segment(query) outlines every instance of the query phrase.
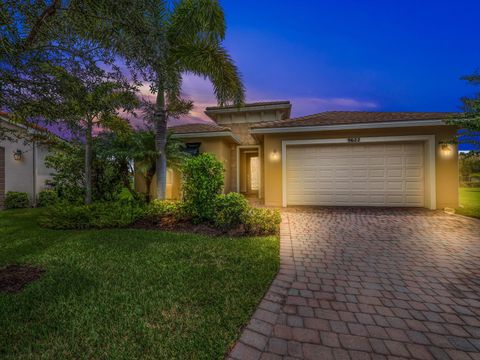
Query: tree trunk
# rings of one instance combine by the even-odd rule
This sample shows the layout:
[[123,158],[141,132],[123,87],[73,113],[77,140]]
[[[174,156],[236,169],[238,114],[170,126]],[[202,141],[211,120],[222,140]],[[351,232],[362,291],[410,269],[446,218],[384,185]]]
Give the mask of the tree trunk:
[[165,98],[164,87],[159,85],[156,101],[156,106],[154,115],[155,137],[155,142],[156,150],[159,154],[156,163],[156,172],[157,178],[156,180],[157,198],[163,200],[166,196],[166,187],[167,165],[166,153],[165,152],[167,137],[167,122]]
[[92,204],[92,144],[93,140],[92,139],[92,135],[93,121],[90,119],[88,119],[87,122],[86,138],[85,151],[85,186],[86,184],[85,193],[85,204]]
[[146,177],[145,178],[145,182],[147,191],[145,195],[145,199],[147,203],[150,203],[151,200],[150,191],[152,180],[153,177],[148,176]]

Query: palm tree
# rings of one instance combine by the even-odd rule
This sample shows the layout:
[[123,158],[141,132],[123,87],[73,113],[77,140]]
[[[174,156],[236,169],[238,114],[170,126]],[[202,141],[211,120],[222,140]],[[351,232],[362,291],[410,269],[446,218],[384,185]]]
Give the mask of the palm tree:
[[[153,131],[148,130],[146,131],[139,131],[135,132],[133,137],[134,145],[132,149],[131,157],[135,164],[135,171],[142,175],[145,181],[146,193],[146,198],[147,202],[150,202],[150,190],[153,179],[156,173],[156,165],[158,157],[158,152],[156,151],[155,134]],[[178,139],[172,137],[170,132],[168,133],[166,142],[165,151],[168,168],[175,169],[180,169],[184,160],[189,156],[184,150],[184,143]]]
[[238,70],[226,50],[222,45],[225,35],[226,27],[224,14],[218,0],[179,0],[170,7],[165,6],[165,2],[159,0],[157,13],[162,12],[163,16],[152,16],[151,22],[156,24],[158,42],[152,45],[150,51],[154,58],[153,70],[155,79],[152,87],[156,94],[156,101],[153,116],[153,121],[155,133],[155,144],[158,155],[156,162],[157,185],[157,198],[165,199],[167,163],[166,151],[167,137],[167,119],[169,114],[188,112],[192,107],[192,102],[181,99],[182,74],[189,73],[204,77],[212,82],[217,100],[219,105],[234,104],[240,105],[244,100],[244,88]]
[[[116,167],[126,189],[131,193],[132,197],[136,198],[137,194],[131,183],[132,176],[135,172],[139,174],[144,178],[147,191],[145,195],[147,202],[150,202],[150,190],[152,182],[156,172],[156,162],[158,157],[158,153],[155,148],[155,134],[153,130],[131,130],[121,133],[116,133],[111,131],[102,133],[98,135],[96,145],[96,152],[103,158],[116,163]],[[184,161],[189,155],[184,150],[184,143],[177,138],[173,138],[170,132],[167,136],[166,153],[168,168],[175,169],[180,169]]]

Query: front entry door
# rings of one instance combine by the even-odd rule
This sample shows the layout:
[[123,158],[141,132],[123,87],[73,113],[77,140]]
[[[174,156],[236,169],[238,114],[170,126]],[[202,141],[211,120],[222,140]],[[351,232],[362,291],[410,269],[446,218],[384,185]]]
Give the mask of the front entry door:
[[251,194],[258,193],[259,187],[259,158],[257,154],[247,154],[247,193]]

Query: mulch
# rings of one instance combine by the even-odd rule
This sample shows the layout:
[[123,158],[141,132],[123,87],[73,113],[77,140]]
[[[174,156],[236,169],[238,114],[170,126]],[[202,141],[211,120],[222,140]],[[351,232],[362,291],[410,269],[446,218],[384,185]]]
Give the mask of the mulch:
[[236,237],[246,235],[242,226],[235,229],[225,232],[211,225],[203,223],[201,224],[196,224],[186,221],[179,221],[172,217],[159,217],[157,218],[145,218],[138,221],[133,225],[133,228],[139,229],[158,230],[185,233],[190,233],[211,236],[232,236]]
[[15,293],[20,292],[26,285],[39,279],[43,274],[45,270],[41,268],[36,266],[26,265],[9,265],[4,268],[0,270],[0,292]]

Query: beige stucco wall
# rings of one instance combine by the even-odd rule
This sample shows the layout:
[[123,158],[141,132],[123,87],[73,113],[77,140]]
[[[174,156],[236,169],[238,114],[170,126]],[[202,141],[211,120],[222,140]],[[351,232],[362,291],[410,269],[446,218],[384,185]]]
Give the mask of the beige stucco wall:
[[252,110],[253,111],[244,112],[217,114],[215,116],[215,121],[220,125],[229,125],[237,123],[248,123],[252,124],[262,122],[268,122],[282,119],[285,111],[279,110],[265,110],[261,111],[257,110],[256,111]]
[[[455,134],[457,130],[453,127],[442,126],[440,127],[420,127],[389,129],[378,129],[318,132],[290,134],[269,134],[263,136],[264,154],[263,159],[264,163],[263,182],[262,187],[264,191],[265,206],[282,206],[282,140],[315,139],[342,138],[357,137],[380,136],[425,135],[435,135],[436,149],[436,184],[437,208],[454,207],[458,207],[458,150],[456,146],[453,146],[453,151],[448,158],[441,153],[439,141],[451,139]],[[272,159],[271,154],[276,150],[280,156],[276,159]]]
[[[185,143],[201,143],[200,148],[200,153],[210,153],[216,156],[224,165],[225,193],[231,192],[232,176],[233,172],[231,162],[232,144],[221,138],[213,138],[209,139],[201,138],[191,138]],[[169,199],[179,199],[181,196],[181,173],[177,171],[168,170],[173,172],[171,174],[167,179],[166,198]],[[136,173],[135,178],[135,189],[142,193],[146,193],[146,185],[142,176]],[[156,198],[156,176],[154,176],[150,190],[151,198]]]
[[[44,160],[48,153],[47,147],[36,144],[34,149],[33,143],[24,143],[23,138],[16,141],[10,141],[5,139],[0,141],[0,147],[4,148],[5,193],[9,191],[16,191],[28,193],[31,202],[34,203],[34,196],[47,187],[45,181],[51,179],[52,170],[45,167]],[[21,161],[15,160],[13,154],[18,149],[23,152]],[[16,128],[0,120],[0,126],[6,127],[12,129]]]

